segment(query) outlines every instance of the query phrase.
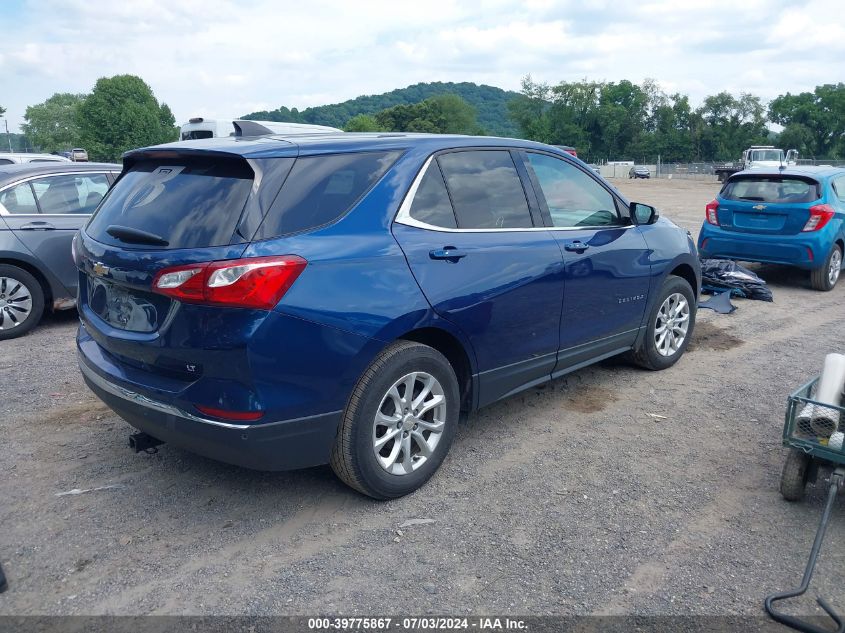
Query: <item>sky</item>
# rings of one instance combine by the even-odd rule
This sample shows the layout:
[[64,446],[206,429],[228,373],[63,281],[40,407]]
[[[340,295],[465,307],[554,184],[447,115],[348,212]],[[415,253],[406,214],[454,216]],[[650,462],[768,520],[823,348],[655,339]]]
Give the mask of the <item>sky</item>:
[[552,84],[583,79],[606,81],[655,79],[667,93],[682,92],[697,106],[708,94],[750,92],[768,100],[787,92],[811,91],[817,84],[845,82],[845,15],[840,0],[633,0],[483,0],[467,1],[345,0],[0,0],[0,106],[5,107],[10,131],[18,131],[27,106],[41,103],[56,92],[88,93],[99,77],[128,73],[143,77],[159,100],[169,104],[179,124],[194,116],[231,119],[256,110],[321,105],[429,81],[469,81],[518,91],[523,76]]

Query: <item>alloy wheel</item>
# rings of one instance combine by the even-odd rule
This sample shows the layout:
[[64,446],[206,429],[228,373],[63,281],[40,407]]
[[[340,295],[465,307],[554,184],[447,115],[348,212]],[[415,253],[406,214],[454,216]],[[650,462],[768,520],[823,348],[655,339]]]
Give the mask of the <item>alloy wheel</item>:
[[831,255],[829,268],[828,271],[828,279],[831,285],[835,285],[839,277],[842,263],[842,254],[839,248],[835,247]]
[[394,475],[407,475],[419,468],[432,455],[442,436],[447,412],[447,403],[443,387],[435,377],[425,372],[413,372],[402,377],[392,385],[382,399],[374,419],[372,439],[374,452],[379,465],[386,471]]
[[33,305],[31,292],[27,286],[15,278],[9,277],[0,277],[0,330],[9,330],[22,324],[30,315]]
[[689,327],[690,319],[690,306],[685,296],[680,293],[673,293],[664,300],[657,314],[654,335],[655,346],[659,354],[667,357],[675,354],[685,341]]

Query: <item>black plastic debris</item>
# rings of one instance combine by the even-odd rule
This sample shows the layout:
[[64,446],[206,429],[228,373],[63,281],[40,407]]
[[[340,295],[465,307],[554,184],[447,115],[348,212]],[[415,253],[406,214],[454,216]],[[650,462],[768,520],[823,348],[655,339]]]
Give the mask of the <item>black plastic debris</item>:
[[710,309],[721,314],[729,314],[738,309],[730,302],[731,292],[732,291],[728,290],[717,294],[703,302],[699,302],[698,307]]
[[733,296],[756,300],[772,302],[773,296],[765,281],[751,271],[731,260],[721,259],[701,259],[702,279],[702,291],[711,294],[717,294],[729,290]]

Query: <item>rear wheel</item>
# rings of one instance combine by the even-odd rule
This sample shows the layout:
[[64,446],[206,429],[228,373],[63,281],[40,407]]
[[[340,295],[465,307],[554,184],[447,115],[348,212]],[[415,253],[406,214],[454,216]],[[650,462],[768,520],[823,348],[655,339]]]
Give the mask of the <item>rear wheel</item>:
[[823,266],[817,269],[811,271],[811,284],[814,289],[822,291],[829,291],[833,289],[839,278],[842,265],[843,256],[841,247],[837,244],[834,244]]
[[44,294],[39,282],[27,271],[12,265],[0,264],[0,340],[10,339],[26,334],[37,324],[43,314],[44,306]]
[[810,460],[809,456],[802,451],[791,449],[788,455],[783,468],[780,484],[780,491],[785,500],[790,501],[799,501],[804,498],[806,486],[808,479]]
[[660,370],[668,368],[678,361],[686,349],[693,333],[695,321],[695,299],[693,291],[688,282],[680,277],[670,275],[666,279],[648,318],[648,327],[642,342],[631,354],[631,358],[636,364],[651,370]]
[[434,473],[445,458],[456,432],[459,415],[459,390],[455,374],[448,360],[436,350],[423,344],[400,340],[383,351],[363,374],[350,397],[332,452],[331,463],[334,472],[348,485],[369,496],[379,499],[396,498],[412,492],[424,484]]

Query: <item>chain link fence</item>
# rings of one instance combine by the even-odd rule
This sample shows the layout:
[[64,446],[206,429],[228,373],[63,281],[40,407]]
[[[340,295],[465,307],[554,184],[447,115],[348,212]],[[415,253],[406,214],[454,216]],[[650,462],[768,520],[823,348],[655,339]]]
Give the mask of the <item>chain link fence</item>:
[[[734,167],[737,163],[707,162],[668,163],[654,161],[650,163],[643,163],[627,161],[617,161],[595,166],[599,173],[606,178],[634,178],[633,167],[649,169],[649,178],[679,179],[712,182],[717,182],[719,178],[718,173],[719,169]],[[804,158],[797,161],[798,166],[822,166],[845,167],[845,160]]]

